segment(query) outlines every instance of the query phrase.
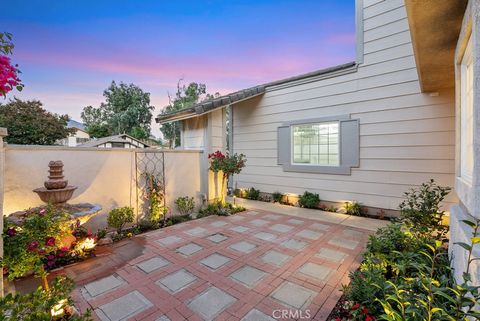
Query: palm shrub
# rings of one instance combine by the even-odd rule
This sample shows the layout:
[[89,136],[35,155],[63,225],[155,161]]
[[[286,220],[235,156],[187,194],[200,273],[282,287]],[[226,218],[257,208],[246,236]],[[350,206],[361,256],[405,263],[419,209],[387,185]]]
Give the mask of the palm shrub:
[[298,205],[299,203],[300,207],[309,208],[317,208],[318,204],[320,203],[320,199],[318,194],[313,193],[306,191],[305,191],[303,195],[301,195],[298,201]]
[[121,208],[116,208],[111,210],[107,216],[107,220],[108,226],[116,229],[118,234],[121,234],[125,225],[129,223],[133,223],[134,219],[134,213],[133,208],[129,207],[119,207]]

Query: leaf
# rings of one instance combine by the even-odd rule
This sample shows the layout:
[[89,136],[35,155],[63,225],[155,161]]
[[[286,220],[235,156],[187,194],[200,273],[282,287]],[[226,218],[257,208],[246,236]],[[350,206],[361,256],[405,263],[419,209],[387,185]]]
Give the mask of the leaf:
[[455,242],[454,244],[461,246],[463,248],[468,251],[471,251],[472,249],[471,245],[467,244],[463,242]]
[[462,222],[470,226],[470,227],[475,228],[476,225],[475,222],[474,222],[467,220],[461,220],[461,222]]

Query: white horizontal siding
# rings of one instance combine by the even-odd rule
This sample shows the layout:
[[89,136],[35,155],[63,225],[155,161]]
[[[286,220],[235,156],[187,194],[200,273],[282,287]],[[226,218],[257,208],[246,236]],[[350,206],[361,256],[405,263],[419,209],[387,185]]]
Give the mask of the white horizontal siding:
[[[268,90],[263,96],[234,105],[235,115],[233,122],[234,137],[233,144],[234,152],[243,153],[247,156],[247,165],[241,174],[233,176],[236,186],[243,188],[254,187],[266,192],[280,191],[286,193],[300,194],[307,190],[319,193],[322,199],[332,201],[357,200],[369,206],[396,209],[405,191],[434,177],[442,185],[453,185],[454,171],[454,121],[453,94],[451,90],[440,92],[438,96],[421,93],[403,0],[364,0],[364,63],[359,66],[357,72],[298,85]],[[284,172],[277,162],[277,127],[286,121],[316,118],[347,114],[360,121],[360,167],[352,169],[351,175],[336,175]],[[447,202],[454,202],[456,197],[452,194]]]

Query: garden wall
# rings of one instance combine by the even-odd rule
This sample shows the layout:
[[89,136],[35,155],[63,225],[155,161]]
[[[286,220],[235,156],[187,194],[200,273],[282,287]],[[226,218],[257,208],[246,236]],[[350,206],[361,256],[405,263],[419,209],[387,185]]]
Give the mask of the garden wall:
[[62,160],[64,164],[64,174],[70,185],[79,186],[69,203],[73,204],[85,202],[99,204],[103,207],[102,214],[92,222],[96,225],[103,225],[105,221],[105,214],[112,208],[122,206],[130,206],[136,209],[137,193],[136,186],[135,153],[144,151],[164,153],[166,192],[166,198],[167,206],[175,211],[174,200],[180,196],[195,196],[197,206],[201,204],[202,196],[205,192],[201,180],[202,152],[194,150],[168,150],[162,151],[154,149],[110,149],[67,147],[57,146],[31,146],[9,145],[5,150],[4,204],[3,208],[5,215],[42,204],[37,195],[31,191],[35,188],[42,187],[47,177],[48,163],[52,160]]

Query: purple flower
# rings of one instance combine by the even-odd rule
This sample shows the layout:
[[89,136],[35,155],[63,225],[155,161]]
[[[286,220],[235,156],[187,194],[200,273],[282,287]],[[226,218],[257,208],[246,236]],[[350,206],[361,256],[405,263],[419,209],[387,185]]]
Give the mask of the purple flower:
[[54,264],[54,262],[52,261],[47,261],[47,265],[50,267],[52,267]]
[[15,236],[17,232],[15,228],[11,227],[7,229],[7,234],[10,238],[11,237]]
[[35,251],[38,248],[39,244],[37,241],[33,241],[29,243],[27,247],[27,250],[31,252]]
[[46,212],[46,209],[42,209],[39,211],[39,215],[41,216],[44,216]]
[[46,246],[54,246],[55,244],[55,238],[53,237],[47,237],[45,243]]

